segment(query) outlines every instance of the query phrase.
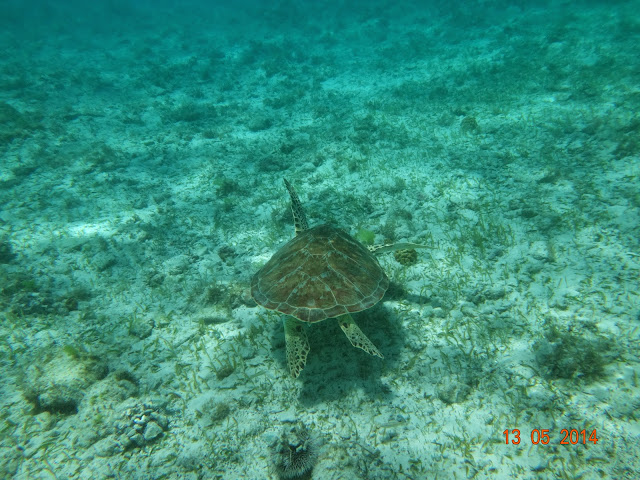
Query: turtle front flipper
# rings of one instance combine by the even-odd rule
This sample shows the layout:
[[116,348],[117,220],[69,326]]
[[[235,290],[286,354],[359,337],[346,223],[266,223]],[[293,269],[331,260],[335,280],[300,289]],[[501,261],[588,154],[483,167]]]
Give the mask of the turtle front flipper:
[[384,358],[380,352],[364,333],[362,332],[353,319],[350,314],[345,314],[337,317],[337,319],[341,328],[353,346],[359,348],[372,355]]
[[287,363],[292,377],[297,378],[305,365],[307,356],[310,350],[308,340],[302,323],[293,317],[287,316],[284,321],[286,349]]
[[290,195],[292,213],[294,221],[295,231],[297,235],[304,231],[308,230],[308,223],[302,205],[296,192],[292,185],[285,179],[283,179],[286,187]]

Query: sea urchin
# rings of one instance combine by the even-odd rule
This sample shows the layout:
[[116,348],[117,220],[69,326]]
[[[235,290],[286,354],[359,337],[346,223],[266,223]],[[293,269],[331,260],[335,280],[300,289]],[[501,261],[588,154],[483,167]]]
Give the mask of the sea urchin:
[[316,441],[314,440],[305,426],[301,424],[285,427],[277,445],[275,467],[279,478],[285,480],[308,478],[316,462],[318,455],[318,447]]

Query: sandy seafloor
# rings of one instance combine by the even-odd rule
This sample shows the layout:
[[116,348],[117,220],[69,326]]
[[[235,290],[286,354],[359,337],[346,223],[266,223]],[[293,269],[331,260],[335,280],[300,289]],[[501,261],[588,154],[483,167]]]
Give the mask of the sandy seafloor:
[[[287,451],[282,432],[307,430],[310,437],[301,450],[314,468],[297,479],[640,479],[640,307],[640,116],[640,2],[459,2],[461,6],[374,0],[356,8],[345,2],[196,3],[114,2],[3,2],[0,11],[0,317],[0,477],[20,479],[276,479]],[[281,316],[255,305],[249,294],[249,279],[294,232],[283,176],[295,184],[311,224],[333,223],[352,233],[373,231],[376,243],[409,241],[426,245],[413,265],[401,265],[390,252],[379,257],[393,284],[383,301],[355,318],[385,356],[383,360],[353,348],[333,320],[309,327],[311,349],[306,367],[296,381],[287,372]],[[576,444],[561,444],[563,429],[587,432]],[[531,442],[533,429],[549,429],[549,444]],[[521,444],[505,444],[505,430],[521,432]]]

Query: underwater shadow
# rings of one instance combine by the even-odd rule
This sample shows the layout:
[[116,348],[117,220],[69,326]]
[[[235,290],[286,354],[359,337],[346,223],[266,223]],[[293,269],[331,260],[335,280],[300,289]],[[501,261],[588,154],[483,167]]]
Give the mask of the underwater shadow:
[[[352,346],[335,319],[331,319],[311,325],[307,332],[311,350],[308,356],[306,365],[299,377],[302,385],[298,400],[305,406],[310,406],[320,402],[339,400],[353,390],[362,390],[369,397],[389,396],[390,391],[383,378],[388,371],[395,368],[398,356],[404,343],[404,338],[399,327],[394,326],[393,322],[397,320],[391,310],[380,303],[368,311],[352,315],[362,330],[380,350],[385,358],[381,359]],[[280,348],[280,361],[282,368],[287,369],[284,349]]]

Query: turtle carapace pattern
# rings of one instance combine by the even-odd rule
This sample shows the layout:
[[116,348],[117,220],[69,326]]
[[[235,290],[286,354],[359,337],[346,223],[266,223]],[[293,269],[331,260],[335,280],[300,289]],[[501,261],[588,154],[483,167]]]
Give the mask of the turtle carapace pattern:
[[253,278],[252,293],[256,301],[266,308],[279,311],[311,323],[370,308],[381,299],[388,287],[389,281],[373,255],[362,245],[343,231],[330,225],[320,225],[304,231],[282,247]]

